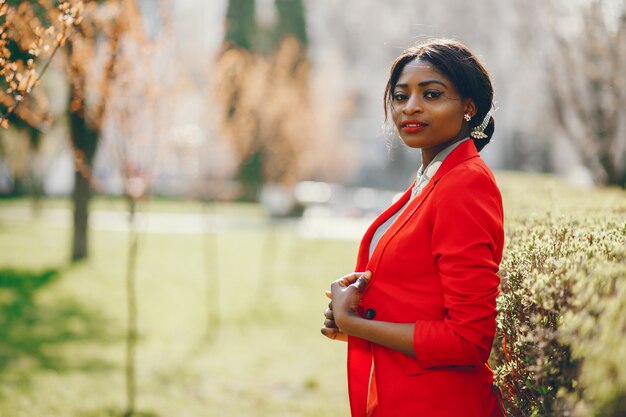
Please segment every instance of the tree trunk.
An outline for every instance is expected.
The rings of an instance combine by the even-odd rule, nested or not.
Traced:
[[[81,112],[69,112],[71,137],[75,154],[75,181],[73,195],[74,229],[72,245],[72,261],[76,261],[88,257],[88,227],[89,205],[92,193],[91,188],[91,169],[98,142],[98,132],[91,127]]]
[[[220,311],[219,307],[220,297],[220,287],[218,243],[218,236],[216,216],[215,203],[206,199],[203,203],[203,214],[206,220],[206,229],[204,235],[204,256],[205,260],[207,307],[207,319],[205,332],[207,341],[211,342],[215,341],[219,333],[220,319]]]
[[[250,157],[250,158],[241,164],[240,170],[236,178],[244,185],[243,193],[239,198],[240,201],[251,202],[258,202],[263,182],[263,168],[264,160],[263,149],[257,149]]]
[[[139,234],[137,230],[136,219],[136,201],[129,199],[129,242],[127,263],[126,284],[127,308],[127,326],[125,375],[126,383],[126,409],[123,415],[125,417],[130,417],[134,415],[136,404],[136,350],[138,331],[138,324],[136,271]]]
[[[75,183],[73,193],[73,203],[74,207],[73,216],[73,224],[74,228],[73,232],[72,251],[72,261],[76,261],[87,257],[88,253],[88,207],[91,196],[91,190],[87,179],[77,170],[75,173]]]
[[[272,305],[272,298],[274,295],[274,289],[276,282],[276,264],[278,255],[279,235],[277,230],[278,226],[276,219],[270,217],[268,222],[263,244],[263,249],[261,277],[261,281],[257,290],[256,309],[259,314],[266,310],[266,307]]]
[[[33,213],[36,217],[40,215],[41,209],[43,193],[43,184],[40,167],[41,163],[40,145],[41,143],[41,131],[35,128],[30,128],[30,135],[31,153],[29,174],[30,180],[30,193],[32,200],[32,209]]]

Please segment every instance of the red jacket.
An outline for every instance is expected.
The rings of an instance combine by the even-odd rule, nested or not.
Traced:
[[[501,196],[492,173],[480,157],[472,140],[468,140],[457,147],[444,161],[432,179],[417,197],[412,200],[379,241],[369,260],[369,246],[375,230],[410,199],[410,189],[371,225],[361,242],[356,271],[372,270],[372,277],[362,296],[360,313],[369,319],[401,323],[415,323],[414,338],[415,359],[400,352],[351,336],[348,343],[348,384],[352,417],[368,416],[368,400],[377,404],[369,415],[379,417],[489,417],[502,415],[498,393],[492,386],[493,375],[487,364],[496,328],[496,299],[499,283],[498,270],[503,248],[503,212]]]

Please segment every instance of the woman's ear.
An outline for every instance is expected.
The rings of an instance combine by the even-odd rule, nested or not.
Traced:
[[[473,117],[476,115],[477,111],[477,107],[474,102],[471,98],[469,98],[464,100],[464,113],[466,113]]]

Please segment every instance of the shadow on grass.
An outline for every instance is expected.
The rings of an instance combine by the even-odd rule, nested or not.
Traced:
[[[60,275],[58,270],[48,270],[41,272],[7,269],[0,269],[0,372],[18,364],[60,371],[80,369],[85,370],[109,369],[111,366],[99,359],[89,359],[77,362],[56,354],[65,344],[80,342],[105,342],[114,340],[107,329],[106,320],[101,313],[87,307],[76,300],[64,299],[43,303],[38,300],[51,284],[58,280]]]

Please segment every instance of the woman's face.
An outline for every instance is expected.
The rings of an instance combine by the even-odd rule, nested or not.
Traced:
[[[468,136],[469,128],[463,117],[466,112],[473,116],[476,110],[472,100],[468,99],[462,100],[451,82],[429,62],[416,59],[405,65],[392,92],[391,109],[392,118],[404,143],[408,146],[436,153],[454,141]]]

